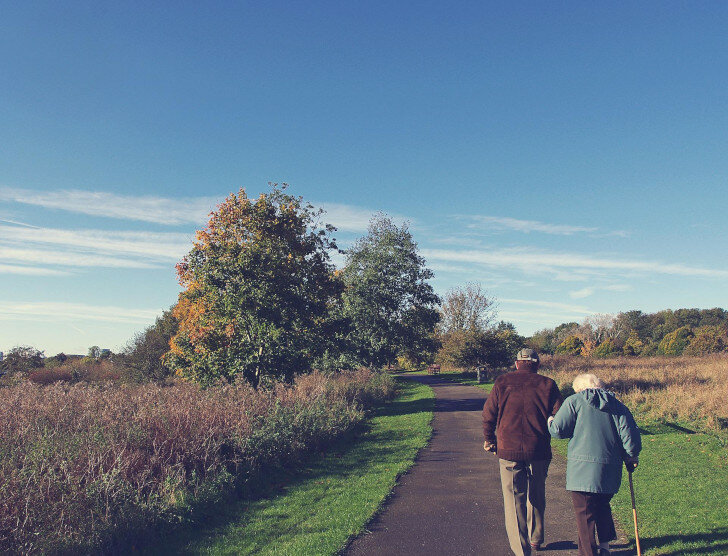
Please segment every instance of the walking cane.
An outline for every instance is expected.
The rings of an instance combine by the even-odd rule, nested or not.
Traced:
[[[635,498],[633,483],[632,474],[632,470],[628,470],[629,484],[631,496],[634,523],[635,537],[637,552],[637,556],[641,556],[641,550],[639,537],[637,523],[637,518]]]

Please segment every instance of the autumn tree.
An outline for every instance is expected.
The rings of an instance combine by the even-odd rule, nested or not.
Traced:
[[[329,251],[337,247],[331,236],[333,228],[319,224],[320,213],[300,198],[285,194],[285,186],[272,185],[272,191],[251,201],[242,188],[238,194],[232,194],[213,212],[206,228],[198,232],[192,250],[176,267],[183,290],[173,312],[180,326],[165,360],[180,376],[204,383],[241,376],[256,386],[263,377],[287,379],[310,369],[315,359],[325,349],[329,337],[333,335],[329,309],[340,295],[341,287],[329,258]]]
[[[397,356],[405,356],[412,360],[423,359],[434,351],[433,331],[439,317],[436,306],[440,301],[428,281],[434,274],[425,265],[425,260],[419,255],[417,246],[406,224],[397,227],[387,216],[377,215],[370,223],[367,235],[360,239],[346,254],[346,264],[342,275],[345,286],[343,297],[343,315],[351,322],[350,345],[357,359],[364,364],[380,366],[394,362]]]

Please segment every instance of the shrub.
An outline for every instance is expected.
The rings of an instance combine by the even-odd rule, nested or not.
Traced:
[[[292,386],[277,385],[268,391],[256,390],[245,384],[233,384],[203,389],[187,382],[165,387],[156,384],[118,385],[107,383],[96,385],[55,383],[45,387],[26,381],[0,389],[0,553],[124,552],[116,543],[139,532],[180,523],[200,501],[214,500],[268,468],[290,464],[312,449],[322,446],[349,429],[363,417],[363,409],[394,394],[392,377],[364,370],[328,376],[316,373],[298,378]]]
[[[683,353],[686,355],[691,355],[695,356],[721,352],[728,350],[728,338],[725,328],[720,326],[703,326],[694,330],[694,336],[690,339],[688,344]]]
[[[607,339],[600,344],[592,351],[591,356],[597,358],[606,358],[613,357],[619,354],[619,351],[615,345],[614,341],[611,339]]]
[[[631,356],[637,356],[641,354],[645,347],[644,343],[640,338],[636,331],[632,330],[627,338],[624,343],[622,351],[623,351],[624,355]]]
[[[584,345],[582,341],[579,337],[575,335],[571,335],[564,339],[556,348],[555,352],[556,354],[573,355],[580,355],[582,351]]]
[[[687,346],[693,336],[692,329],[688,326],[683,326],[665,335],[658,345],[657,352],[658,355],[669,355],[674,356],[681,355]]]

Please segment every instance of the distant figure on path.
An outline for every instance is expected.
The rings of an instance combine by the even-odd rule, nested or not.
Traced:
[[[544,541],[545,484],[550,461],[552,457],[547,419],[557,413],[562,403],[562,397],[556,384],[552,379],[536,374],[540,363],[537,351],[525,348],[517,353],[516,370],[497,378],[483,409],[484,450],[496,453],[499,458],[504,507],[506,530],[511,548],[516,556],[529,556],[533,550],[539,550]]]
[[[549,419],[549,431],[554,438],[571,438],[568,447],[566,489],[571,491],[578,532],[580,556],[609,556],[609,541],[617,538],[609,502],[620,487],[623,461],[630,472],[637,467],[641,443],[639,430],[629,409],[616,399],[613,393],[606,391],[601,381],[594,374],[579,374],[573,383],[575,394],[568,397],[553,419]],[[595,539],[595,530],[599,540],[599,546]]]

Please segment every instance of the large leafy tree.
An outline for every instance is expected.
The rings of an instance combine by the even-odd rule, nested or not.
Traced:
[[[417,246],[406,224],[398,226],[389,218],[383,215],[377,215],[370,222],[367,235],[357,241],[346,254],[346,265],[342,274],[345,287],[343,298],[343,312],[351,324],[351,348],[360,362],[379,366],[392,363],[398,355],[414,360],[425,360],[434,350],[434,328],[440,318],[437,309],[439,299],[428,281],[434,274],[426,267],[424,258],[419,255]]]
[[[206,228],[198,233],[193,248],[177,267],[180,282],[184,289],[174,310],[179,327],[165,360],[181,376],[204,383],[241,376],[256,386],[263,377],[289,380],[296,374],[309,370],[314,361],[326,348],[327,338],[332,337],[330,307],[340,295],[341,287],[327,253],[337,247],[331,237],[333,227],[319,225],[320,213],[300,198],[285,194],[285,186],[273,185],[271,192],[251,201],[243,190],[230,196],[213,212]]]

